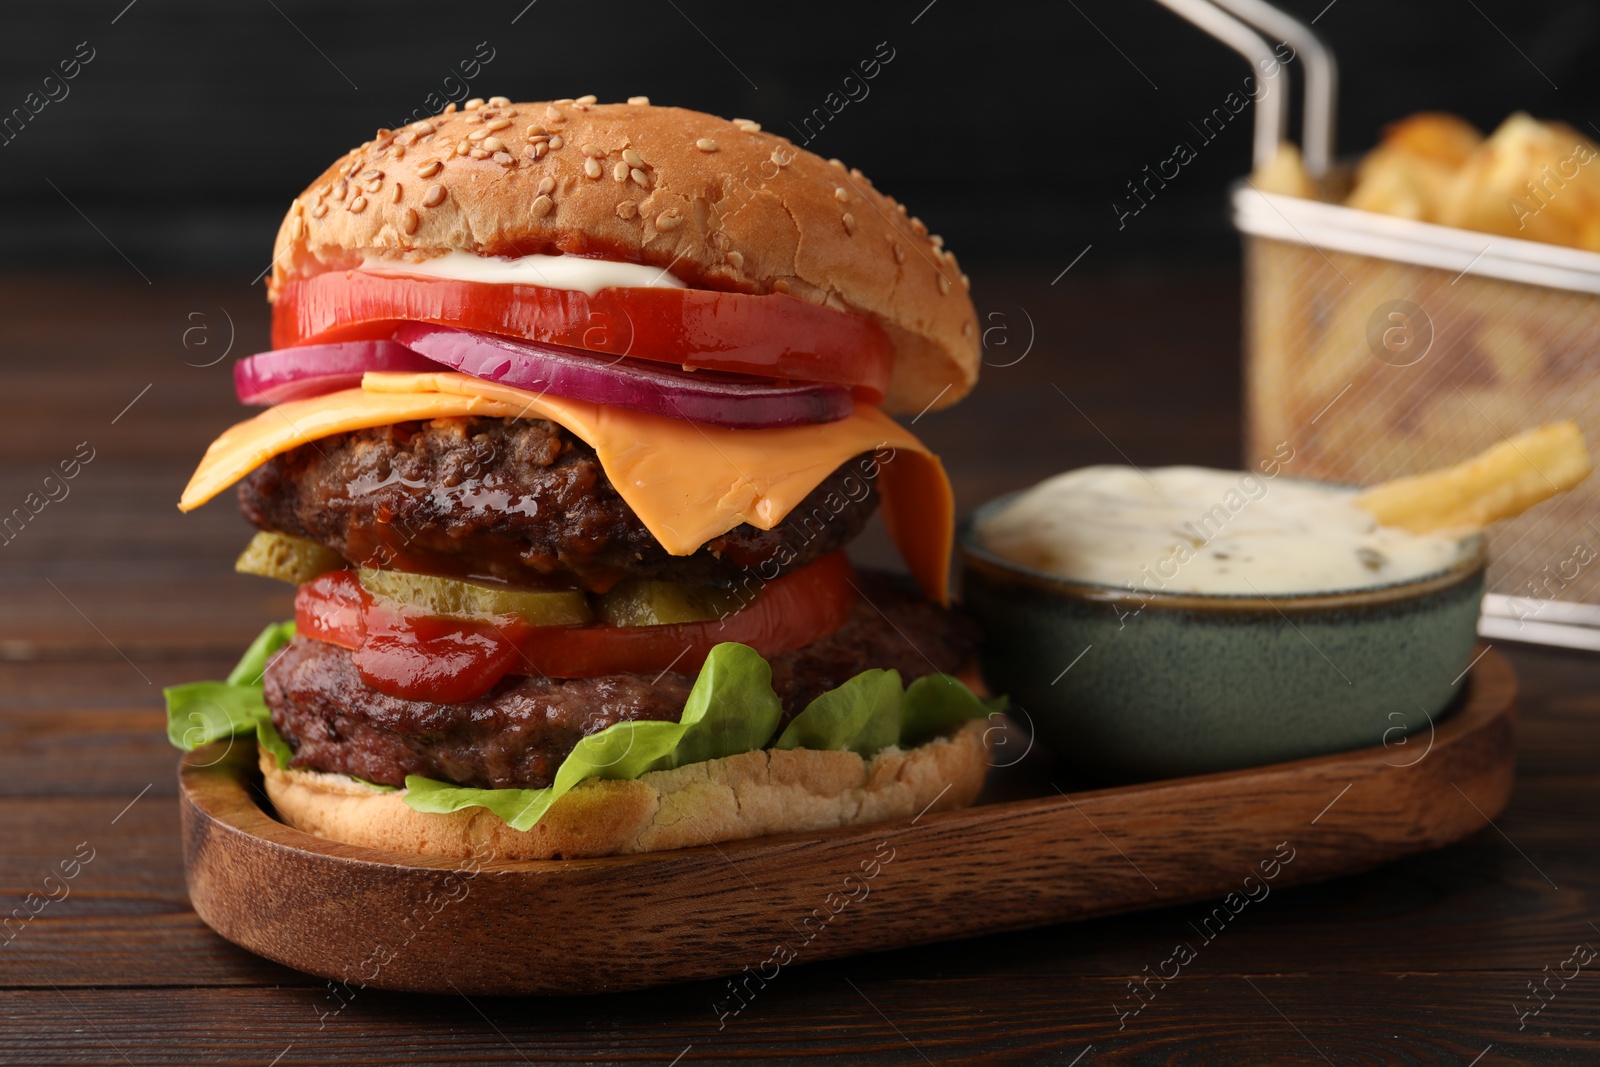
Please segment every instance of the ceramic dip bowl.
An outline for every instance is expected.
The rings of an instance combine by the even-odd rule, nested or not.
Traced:
[[[1482,538],[1465,539],[1460,558],[1444,569],[1412,580],[1350,591],[1262,595],[1145,593],[1115,586],[1074,581],[1011,562],[983,548],[974,531],[1015,497],[1003,497],[980,508],[959,530],[964,605],[986,633],[979,657],[987,686],[1013,700],[1013,715],[1064,760],[1097,781],[1129,781],[1207,773],[1383,744],[1392,745],[1443,715],[1461,691],[1474,650],[1486,561]]]

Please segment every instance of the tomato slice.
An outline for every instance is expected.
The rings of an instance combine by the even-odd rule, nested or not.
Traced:
[[[766,584],[751,604],[718,620],[645,627],[616,627],[600,624],[564,627],[533,627],[513,616],[466,620],[431,617],[370,596],[349,569],[329,572],[301,586],[296,597],[296,626],[300,635],[354,650],[352,660],[365,682],[381,692],[408,699],[460,704],[483,695],[507,674],[535,674],[556,678],[579,678],[621,673],[697,672],[713,645],[729,641],[748,644],[765,657],[802,647],[840,629],[856,600],[852,568],[843,552],[837,552]]]
[[[880,402],[889,384],[894,354],[887,334],[877,323],[782,294],[754,295],[695,289],[609,288],[594,294],[529,285],[384,275],[361,271],[333,271],[286,284],[274,305],[272,338],[275,348],[388,336],[398,321],[428,322],[697,369],[716,370],[786,380],[834,383],[856,387],[866,403]]]
[[[582,626],[536,630],[521,645],[526,662],[514,669],[535,671],[551,677],[591,677],[617,673],[655,673],[670,669],[682,673],[698,672],[713,645],[730,641],[749,645],[765,657],[799,648],[838,630],[844,624],[857,597],[849,561],[842,552],[834,552],[801,569],[767,583],[753,603],[718,620],[643,627]]]

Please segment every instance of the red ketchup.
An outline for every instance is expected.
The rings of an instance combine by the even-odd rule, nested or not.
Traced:
[[[517,662],[529,627],[521,618],[505,617],[490,621],[471,621],[430,616],[376,599],[361,586],[353,570],[331,571],[303,585],[296,596],[296,626],[300,635],[352,649],[352,661],[365,682],[382,693],[404,699],[445,703],[463,703],[485,695]]]

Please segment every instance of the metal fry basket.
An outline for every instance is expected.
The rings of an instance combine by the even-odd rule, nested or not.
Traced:
[[[1286,470],[1295,475],[1361,485],[1458,462],[1525,429],[1573,418],[1593,442],[1600,419],[1600,253],[1435,225],[1259,190],[1245,178],[1232,191],[1233,220],[1244,242],[1246,456],[1268,456],[1285,444],[1294,451]],[[1490,530],[1490,577],[1479,631],[1483,636],[1600,650],[1600,474],[1572,490]],[[1333,58],[1325,49],[1302,47],[1310,31],[1259,0],[1159,0],[1256,62],[1272,50],[1242,19],[1295,47],[1306,78],[1305,155],[1307,170],[1319,178],[1332,168]],[[1283,92],[1274,108],[1257,111],[1256,165],[1270,161],[1284,130]]]

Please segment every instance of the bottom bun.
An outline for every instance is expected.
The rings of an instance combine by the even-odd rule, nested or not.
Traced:
[[[418,813],[403,802],[404,791],[382,791],[343,775],[295,769],[281,770],[268,752],[259,753],[266,791],[284,822],[314,836],[362,846],[454,858],[481,857],[488,848],[496,859],[559,859],[647,852],[790,832],[804,832],[897,819],[970,805],[981,790],[988,767],[985,720],[974,720],[953,735],[907,750],[891,747],[866,760],[851,751],[761,750],[645,774],[635,780],[588,779],[569,791],[528,831],[516,831],[487,809],[471,808],[447,814]]]

